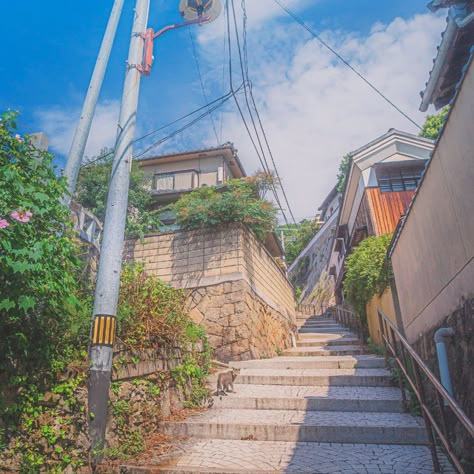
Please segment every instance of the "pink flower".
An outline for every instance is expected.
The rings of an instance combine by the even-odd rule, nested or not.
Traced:
[[[20,222],[24,223],[29,222],[31,215],[32,217],[32,212],[28,211],[24,211],[20,209],[16,210],[18,211],[13,211],[10,215],[12,218]]]
[[[9,226],[10,225],[7,220],[3,219],[0,219],[0,229],[3,229]]]
[[[23,141],[20,135],[18,134],[16,134],[15,137],[16,140],[21,143]]]

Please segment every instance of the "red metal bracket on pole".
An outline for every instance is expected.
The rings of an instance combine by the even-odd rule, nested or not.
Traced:
[[[192,25],[197,24],[201,25],[202,23],[210,20],[210,18],[201,16],[195,20],[190,21],[178,24],[169,25],[156,32],[151,28],[147,29],[145,33],[141,35],[144,40],[144,46],[142,64],[137,66],[137,69],[145,76],[149,76],[151,73],[154,57],[154,40],[168,31]]]

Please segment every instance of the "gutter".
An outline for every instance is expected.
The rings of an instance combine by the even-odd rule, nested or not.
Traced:
[[[459,28],[458,21],[463,21],[472,16],[472,14],[468,16],[465,7],[454,6],[449,9],[448,18],[448,24],[446,29],[442,36],[442,40],[440,45],[438,48],[438,55],[434,61],[434,65],[427,83],[425,91],[421,93],[422,97],[422,101],[419,110],[425,113],[432,101],[435,90],[443,71],[445,68],[448,55],[452,49],[456,34]],[[473,19],[472,18],[467,23],[463,24],[463,27]]]

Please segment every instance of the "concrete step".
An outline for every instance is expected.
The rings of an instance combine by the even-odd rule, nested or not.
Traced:
[[[324,333],[343,335],[349,334],[352,332],[348,329],[344,328],[338,329],[340,328],[318,328],[306,327],[302,327],[297,331],[300,333],[313,333],[326,334]]]
[[[337,325],[331,326],[323,326],[309,325],[305,325],[298,329],[300,330],[303,329],[308,330],[306,329],[311,329],[315,332],[319,332],[319,330],[330,330],[334,332],[343,332],[347,330],[347,329],[340,326],[335,326]]]
[[[383,357],[373,356],[375,355],[368,355],[344,356],[317,356],[295,357],[287,357],[283,356],[270,359],[242,361],[243,362],[230,362],[231,367],[244,368],[262,368],[285,369],[342,369],[365,368],[385,368],[385,361]]]
[[[301,326],[304,325],[322,325],[320,326],[327,325],[332,325],[337,324],[336,322],[332,321],[326,321],[308,320],[304,320],[306,321],[301,320],[296,322]]]
[[[343,338],[335,339],[331,338],[323,339],[319,339],[311,338],[313,339],[306,338],[302,340],[296,340],[297,347],[320,347],[331,346],[338,345],[336,346],[347,345],[356,345],[360,344],[360,340],[356,338],[352,338],[346,337],[348,338]]]
[[[213,408],[224,409],[249,409],[272,410],[314,411],[365,412],[393,412],[402,413],[401,396],[399,388],[389,387],[348,387],[326,386],[302,386],[237,384],[234,385],[235,393],[231,393],[226,396],[215,396]]]
[[[313,347],[299,347],[286,349],[283,353],[283,355],[288,356],[296,356],[333,355],[360,355],[365,353],[368,351],[365,347],[357,345],[353,346],[338,346],[334,345],[329,348]]]
[[[242,369],[240,375],[236,378],[236,383],[240,384],[277,385],[296,385],[319,386],[390,386],[390,373],[385,369],[272,369],[250,368],[248,369]]]
[[[201,414],[189,417],[185,422],[163,422],[160,427],[163,433],[177,437],[191,437],[210,439],[232,439],[236,440],[251,439],[259,441],[296,441],[305,442],[403,444],[419,445],[428,442],[422,419],[403,413],[360,413],[348,412],[264,410],[213,409]]]
[[[316,331],[312,332],[300,332],[297,336],[297,340],[310,339],[320,340],[329,339],[335,339],[354,338],[358,336],[350,332],[334,333],[335,332],[325,333],[319,333]]]
[[[120,466],[120,473],[127,474],[271,474],[358,474],[362,473],[419,474],[433,474],[433,467],[429,447],[423,446],[360,444],[285,442],[208,439],[182,441],[169,462],[158,465],[150,461],[144,466],[137,466],[132,462],[125,466]],[[443,473],[454,474],[454,469],[450,466],[445,455],[440,454]]]

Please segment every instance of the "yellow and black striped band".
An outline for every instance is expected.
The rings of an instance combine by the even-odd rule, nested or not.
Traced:
[[[116,327],[116,317],[112,316],[102,315],[96,315],[94,319],[93,331],[92,336],[92,345],[109,346],[113,346],[114,341],[115,337]]]

